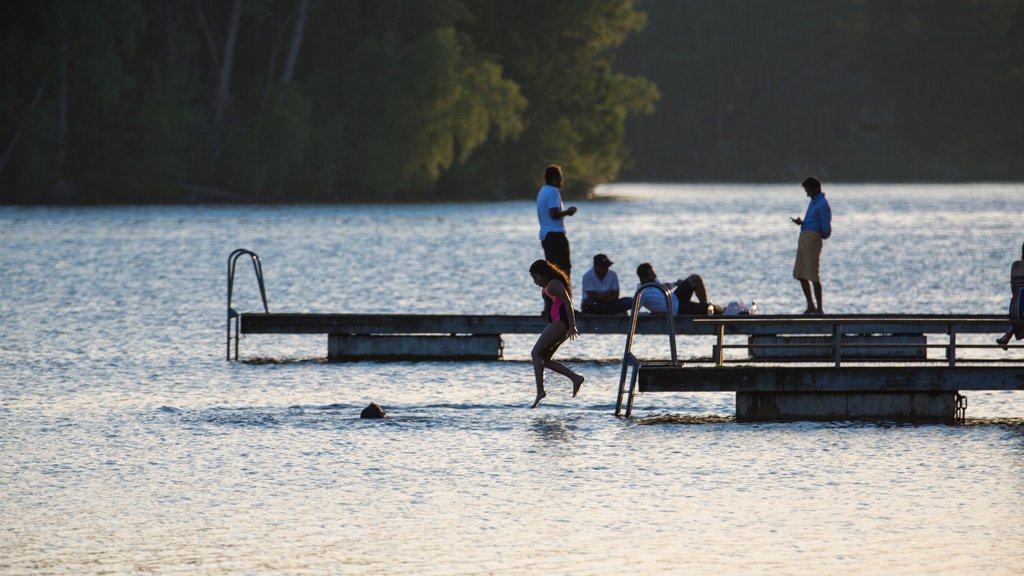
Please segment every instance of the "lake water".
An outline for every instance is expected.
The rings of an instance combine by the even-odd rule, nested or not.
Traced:
[[[541,253],[532,202],[390,206],[0,208],[0,573],[401,574],[1024,574],[1024,392],[969,392],[968,424],[921,426],[858,422],[737,424],[731,394],[650,394],[638,397],[632,421],[613,417],[624,336],[584,336],[559,352],[588,380],[574,400],[567,380],[551,376],[544,405],[529,411],[535,388],[527,359],[533,336],[506,336],[505,362],[325,363],[326,336],[249,336],[241,341],[242,362],[225,362],[226,256],[237,247],[262,256],[271,311],[537,314],[542,301],[526,270]],[[1005,313],[1009,270],[1024,240],[1024,185],[972,185],[825,185],[835,215],[822,260],[826,313]],[[627,293],[633,292],[636,264],[650,260],[664,280],[700,272],[715,302],[756,299],[761,313],[799,313],[804,305],[799,286],[790,276],[798,231],[788,217],[802,215],[807,201],[800,186],[652,186],[607,185],[568,222],[577,291],[594,252],[608,253]],[[254,312],[261,307],[251,269],[239,266],[235,308]],[[357,418],[369,400],[383,404],[390,418],[376,422]],[[664,338],[642,337],[641,355],[666,355]],[[645,424],[644,416],[687,415],[691,424]],[[708,354],[709,341],[680,341],[682,355]]]

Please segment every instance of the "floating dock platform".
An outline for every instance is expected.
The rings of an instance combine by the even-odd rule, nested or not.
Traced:
[[[989,390],[1024,390],[1024,346],[1014,345],[1003,351],[993,342],[1011,325],[1004,315],[829,315],[685,316],[673,317],[639,314],[636,302],[631,315],[609,316],[577,315],[580,334],[624,334],[626,338],[615,415],[631,417],[635,392],[735,392],[738,420],[828,420],[869,419],[950,422],[963,421],[967,403],[960,391]],[[294,334],[327,335],[328,360],[500,360],[503,356],[502,335],[516,333],[539,334],[546,324],[543,316],[269,313],[260,260],[253,252],[238,248],[228,258],[227,360],[238,360],[241,334]],[[263,301],[263,313],[238,313],[232,307],[232,290],[237,260],[251,258]],[[632,342],[636,334],[668,335],[669,358],[642,361],[631,353]],[[710,360],[683,361],[677,357],[676,336],[711,338]],[[662,290],[667,304],[671,294],[659,284],[644,284],[633,297],[649,287]],[[985,334],[982,344],[966,342],[958,336]],[[727,349],[745,350],[746,355],[726,357]],[[968,353],[986,349],[986,357],[968,357]]]
[[[736,418],[741,421],[844,420],[854,419],[949,423],[963,421],[968,400],[959,391],[978,390],[1024,390],[1024,356],[1017,345],[1013,351],[1004,351],[992,342],[1010,325],[1004,318],[989,316],[820,316],[800,319],[767,316],[741,317],[694,317],[694,325],[713,328],[715,342],[711,363],[690,365],[676,358],[674,343],[669,361],[644,361],[632,356],[627,338],[615,415],[631,416],[635,392],[734,392],[736,396]],[[725,344],[726,335],[742,333],[762,335],[774,333],[771,343],[748,344],[748,358],[725,360],[725,350],[744,346]],[[967,344],[956,337],[965,334],[987,334],[993,337],[986,343]],[[1000,356],[981,358],[965,356],[980,349],[997,350]],[[940,333],[946,342],[929,344],[919,338]],[[755,354],[759,345],[785,354]],[[794,332],[817,333],[814,339],[788,336]],[[812,348],[811,357],[797,358],[793,352]],[[941,358],[929,359],[927,349],[939,349]],[[870,338],[884,336],[890,339],[873,343]],[[779,364],[780,355],[790,361]],[[852,350],[863,352],[857,355],[847,353]]]

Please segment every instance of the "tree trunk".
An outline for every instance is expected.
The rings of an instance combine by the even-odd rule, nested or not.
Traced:
[[[22,133],[29,123],[32,115],[38,105],[44,90],[44,85],[40,84],[31,105],[22,122],[9,143],[0,162],[0,173],[2,173]]]
[[[199,0],[194,0],[194,4],[197,20],[201,31],[205,40],[212,64],[211,70],[219,70],[221,66],[219,50],[217,46],[217,42],[210,28],[202,6]]]
[[[68,156],[69,138],[69,52],[70,18],[66,10],[62,10],[59,19],[59,39],[57,79],[58,83],[57,96],[57,111],[58,115],[57,128],[56,172],[58,180],[63,178]]]
[[[300,48],[303,40],[305,24],[308,16],[309,8],[309,0],[300,0],[299,4],[298,15],[293,32],[289,51],[281,79],[285,83],[291,82],[294,74],[294,70]]]
[[[234,50],[237,38],[241,14],[242,0],[234,0],[228,23],[227,34],[225,38],[224,53],[219,75],[215,100],[214,124],[213,128],[214,134],[211,160],[211,164],[215,164],[220,154],[224,115],[230,100],[230,82],[233,65]]]

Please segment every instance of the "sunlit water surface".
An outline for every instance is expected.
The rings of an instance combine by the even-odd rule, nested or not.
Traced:
[[[633,421],[613,417],[623,337],[587,336],[565,345],[560,355],[588,378],[578,399],[571,399],[569,382],[552,377],[543,407],[528,411],[533,395],[529,336],[506,336],[505,362],[327,364],[325,336],[249,336],[240,343],[244,363],[225,362],[226,258],[235,247],[249,248],[262,256],[271,311],[537,314],[542,303],[526,269],[541,254],[532,202],[397,206],[0,208],[0,573],[651,574],[1024,574],[1024,393],[970,392],[967,425],[918,426],[874,422],[734,424],[732,394],[649,394],[638,398]],[[827,185],[835,233],[826,244],[822,263],[827,313],[1004,313],[1008,297],[1008,270],[1024,241],[1022,185],[899,186]],[[569,221],[577,288],[594,252],[610,255],[628,293],[633,291],[636,264],[650,260],[665,279],[700,272],[717,302],[755,299],[763,313],[797,313],[804,308],[799,286],[790,276],[797,232],[788,217],[802,215],[807,200],[798,186],[617,186],[605,187]],[[240,268],[234,302],[244,312],[261,307],[251,268]],[[372,400],[385,406],[388,420],[359,420],[359,410]],[[637,346],[648,357],[666,353],[664,339],[644,336]],[[643,424],[645,416],[682,415],[686,424]],[[709,342],[680,342],[684,355],[707,355]]]

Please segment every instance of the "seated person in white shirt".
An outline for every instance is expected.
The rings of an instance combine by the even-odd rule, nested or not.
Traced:
[[[619,282],[616,273],[610,269],[613,262],[604,254],[596,254],[593,259],[593,267],[583,275],[583,287],[584,297],[581,309],[583,313],[600,315],[623,314],[633,306],[632,298],[626,297],[619,298],[620,291]]]
[[[693,274],[685,278],[669,283],[661,283],[667,288],[672,291],[670,296],[673,309],[673,315],[707,315],[709,302],[704,282],[699,275]],[[640,308],[645,308],[653,314],[666,314],[666,302],[664,294],[655,288],[646,288],[640,295]],[[641,284],[657,282],[657,275],[651,263],[644,263],[637,267],[637,274]],[[720,306],[712,304],[715,314],[722,314],[725,310]],[[693,295],[697,296],[697,302],[690,301]]]

